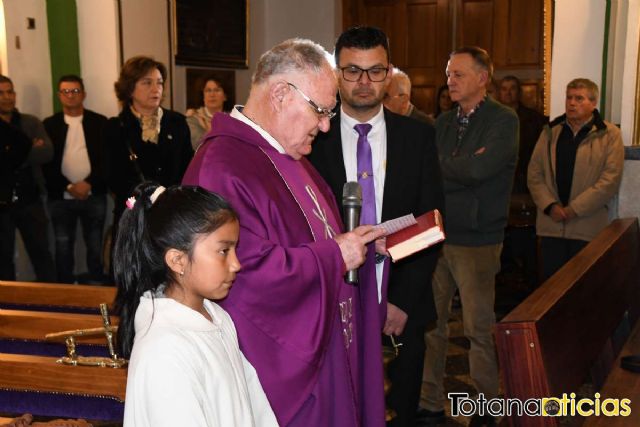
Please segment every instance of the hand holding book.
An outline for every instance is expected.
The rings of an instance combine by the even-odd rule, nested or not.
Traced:
[[[439,211],[435,209],[424,214],[415,219],[412,214],[388,221],[377,226],[386,230],[386,248],[392,259],[395,262],[408,256],[425,249],[445,239],[442,217]]]

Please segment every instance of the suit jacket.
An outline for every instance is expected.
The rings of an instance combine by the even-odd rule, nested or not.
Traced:
[[[395,114],[385,109],[384,114],[387,131],[387,157],[382,209],[382,222],[412,213],[417,216],[433,209],[444,210],[444,195],[433,127],[413,119]],[[435,246],[390,265],[388,301],[397,306],[408,314],[409,319],[424,325],[436,319],[431,283],[431,279],[438,255],[439,247]],[[342,191],[346,176],[343,159],[340,125],[340,112],[331,121],[330,132],[318,134],[309,158],[330,186],[342,211]]]
[[[418,120],[433,126],[435,124],[435,120],[430,116],[420,110],[412,104],[411,105],[411,110],[409,115],[407,116],[413,119]]]
[[[68,127],[64,120],[64,112],[59,112],[44,120],[44,126],[53,144],[54,150],[53,161],[43,166],[43,172],[50,201],[62,199],[65,190],[70,181],[62,174],[61,169]],[[85,109],[83,113],[82,125],[91,169],[89,176],[85,179],[91,186],[92,194],[106,194],[106,182],[103,167],[102,132],[107,121],[106,117],[90,110]]]

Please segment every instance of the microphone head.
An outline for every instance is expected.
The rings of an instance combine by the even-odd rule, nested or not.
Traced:
[[[342,202],[343,206],[362,207],[362,191],[360,183],[351,181],[353,182],[346,182],[343,187],[343,198]]]

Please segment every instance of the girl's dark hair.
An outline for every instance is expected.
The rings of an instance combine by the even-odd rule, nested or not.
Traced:
[[[135,333],[134,317],[142,295],[149,290],[155,290],[162,284],[169,286],[176,281],[173,273],[166,264],[164,258],[167,251],[173,248],[185,252],[191,259],[196,239],[201,235],[206,235],[214,231],[226,223],[237,220],[237,215],[223,198],[200,187],[174,186],[167,188],[152,204],[150,197],[160,185],[150,182],[144,182],[136,187],[133,193],[135,203],[132,209],[126,209],[120,220],[113,255],[113,268],[115,281],[118,287],[115,303],[115,311],[120,316],[117,340],[118,353],[127,359],[131,353]]]

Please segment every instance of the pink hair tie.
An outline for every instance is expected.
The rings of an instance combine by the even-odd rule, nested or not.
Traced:
[[[131,210],[132,209],[133,209],[136,202],[136,201],[135,197],[129,197],[126,202],[126,207]]]

